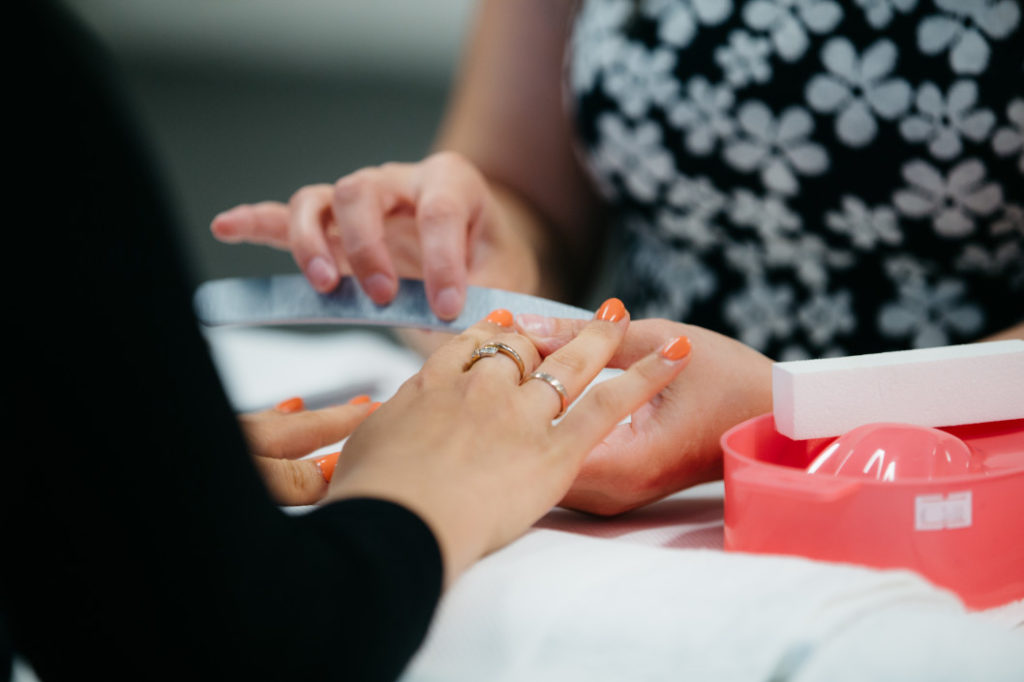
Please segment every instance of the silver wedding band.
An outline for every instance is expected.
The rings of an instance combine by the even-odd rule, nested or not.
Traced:
[[[474,350],[469,360],[464,367],[464,371],[468,370],[480,359],[486,357],[492,357],[499,353],[503,354],[512,359],[515,363],[519,372],[520,382],[522,382],[525,372],[525,366],[521,357],[515,349],[508,345],[500,342],[490,342]]]
[[[564,385],[555,377],[545,372],[537,370],[524,378],[521,382],[522,385],[531,380],[535,379],[543,381],[553,388],[558,393],[561,403],[561,409],[553,419],[559,419],[565,412],[569,403],[568,393]]]

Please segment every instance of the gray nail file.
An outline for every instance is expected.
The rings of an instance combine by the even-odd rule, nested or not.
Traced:
[[[255,326],[316,324],[347,325],[373,325],[459,332],[482,319],[495,309],[504,308],[515,314],[529,313],[562,318],[589,319],[594,316],[592,311],[525,294],[472,286],[468,287],[466,302],[461,314],[453,321],[439,320],[430,308],[422,280],[400,279],[398,292],[393,302],[384,306],[377,305],[363,292],[353,277],[343,277],[338,287],[328,294],[316,293],[302,275],[279,275],[258,278],[232,278],[209,281],[198,286],[194,298],[194,309],[201,323],[208,326]]]

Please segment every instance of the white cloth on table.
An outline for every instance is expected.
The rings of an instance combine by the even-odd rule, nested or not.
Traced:
[[[976,680],[1024,680],[1024,626],[1024,601],[976,614],[967,613],[957,598],[908,571],[881,571],[790,557],[755,556],[722,552],[722,484],[702,485],[618,518],[605,519],[554,509],[521,539],[477,564],[444,596],[427,641],[406,672],[402,682],[630,680]],[[218,330],[208,335],[230,396],[239,409],[265,406],[292,395],[341,396],[363,392],[383,401],[420,366],[418,357],[373,334],[344,332],[312,335],[276,330]]]

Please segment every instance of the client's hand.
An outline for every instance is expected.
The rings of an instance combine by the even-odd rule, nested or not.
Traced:
[[[625,368],[657,347],[665,337],[687,335],[698,350],[684,380],[677,380],[631,415],[631,423],[620,425],[588,455],[574,484],[560,504],[567,507],[604,515],[616,514],[654,501],[678,490],[721,477],[720,435],[736,423],[771,410],[771,360],[742,343],[703,328],[659,319],[633,321],[624,341],[608,365]],[[554,353],[582,331],[582,322],[519,315],[516,326],[533,340],[542,355]]]
[[[551,423],[565,403],[573,401],[615,354],[629,326],[628,313],[614,298],[562,348],[542,361],[532,342],[511,330],[511,315],[500,310],[447,343],[427,360],[422,370],[352,434],[345,446],[326,500],[363,496],[391,499],[415,511],[433,529],[442,550],[447,584],[478,558],[516,538],[565,496],[584,458],[626,415],[648,402],[684,368],[690,342],[666,333],[648,355],[639,357],[624,374],[594,387],[558,424]],[[496,343],[504,344],[520,357],[522,372],[511,351],[502,348],[468,366],[475,350]],[[520,382],[521,373],[528,377],[537,369],[549,377]]]
[[[312,411],[306,411],[300,398],[293,398],[282,402],[273,409],[239,416],[239,421],[248,443],[257,469],[273,498],[281,505],[302,505],[316,503],[327,493],[329,480],[337,458],[336,454],[316,459],[298,459],[318,449],[339,441],[348,436],[380,403],[373,403],[364,395],[346,404]]]

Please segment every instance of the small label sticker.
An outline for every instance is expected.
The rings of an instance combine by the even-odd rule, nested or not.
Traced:
[[[972,495],[970,491],[950,493],[946,496],[940,495],[920,495],[915,498],[915,530],[922,531],[953,529],[970,527],[972,523]]]

